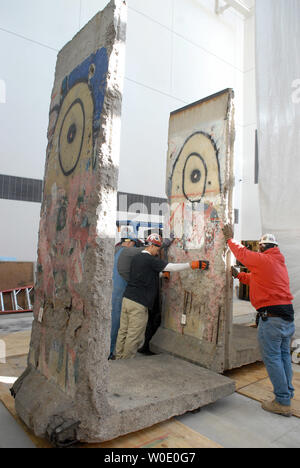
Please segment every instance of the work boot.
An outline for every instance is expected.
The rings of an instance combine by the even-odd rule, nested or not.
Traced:
[[[138,353],[146,355],[147,356],[151,356],[156,354],[152,352],[149,347],[145,346],[144,346],[139,349],[138,348]]]
[[[262,408],[266,411],[287,417],[291,417],[292,415],[291,406],[286,406],[279,403],[275,400],[273,401],[266,401],[262,403]]]

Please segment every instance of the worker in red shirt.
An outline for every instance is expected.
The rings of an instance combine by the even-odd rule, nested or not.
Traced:
[[[291,341],[295,332],[294,317],[294,312],[292,303],[293,297],[290,291],[289,278],[284,257],[280,251],[274,235],[266,234],[259,240],[259,252],[253,252],[233,240],[233,229],[231,225],[225,225],[223,231],[225,239],[230,249],[239,262],[241,262],[251,273],[240,273],[232,267],[232,275],[244,284],[250,285],[250,302],[258,312],[259,322],[258,338],[263,360],[274,388],[275,400],[270,402],[263,402],[262,408],[267,411],[285,416],[291,416],[291,400],[294,396],[294,389],[292,384],[293,374],[290,350]]]

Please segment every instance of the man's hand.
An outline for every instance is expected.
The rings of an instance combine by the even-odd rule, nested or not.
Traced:
[[[170,280],[170,272],[162,272],[162,275],[164,279],[169,280]]]
[[[239,273],[239,272],[236,268],[232,267],[231,268],[231,272],[233,277],[236,278],[238,277]]]
[[[163,239],[163,241],[162,248],[164,249],[168,249],[174,241],[174,239],[170,239],[167,238]]]
[[[227,241],[233,238],[233,229],[232,225],[228,224],[227,224],[222,228],[225,239],[225,240],[227,244]]]
[[[201,261],[195,261],[191,262],[191,267],[193,270],[197,269],[204,270],[208,270],[209,268],[209,261],[203,260]]]

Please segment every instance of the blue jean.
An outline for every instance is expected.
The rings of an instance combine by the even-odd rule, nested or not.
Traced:
[[[276,401],[282,405],[289,406],[292,398],[294,397],[294,389],[292,384],[293,374],[291,355],[290,350],[291,340],[295,332],[295,326],[293,322],[288,322],[278,317],[269,317],[267,321],[263,321],[260,317],[259,325],[258,336],[262,357],[274,389]]]
[[[123,278],[118,272],[117,266],[120,255],[123,249],[122,247],[115,256],[114,266],[113,273],[113,283],[112,302],[111,325],[111,336],[110,357],[113,355],[115,348],[118,333],[120,325],[120,318],[122,306],[123,295],[127,286],[127,282]]]

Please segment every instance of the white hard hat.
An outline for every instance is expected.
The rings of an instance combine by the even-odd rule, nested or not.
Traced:
[[[266,234],[262,236],[259,242],[260,246],[262,244],[273,244],[278,246],[278,242],[276,240],[275,236],[272,234]]]

